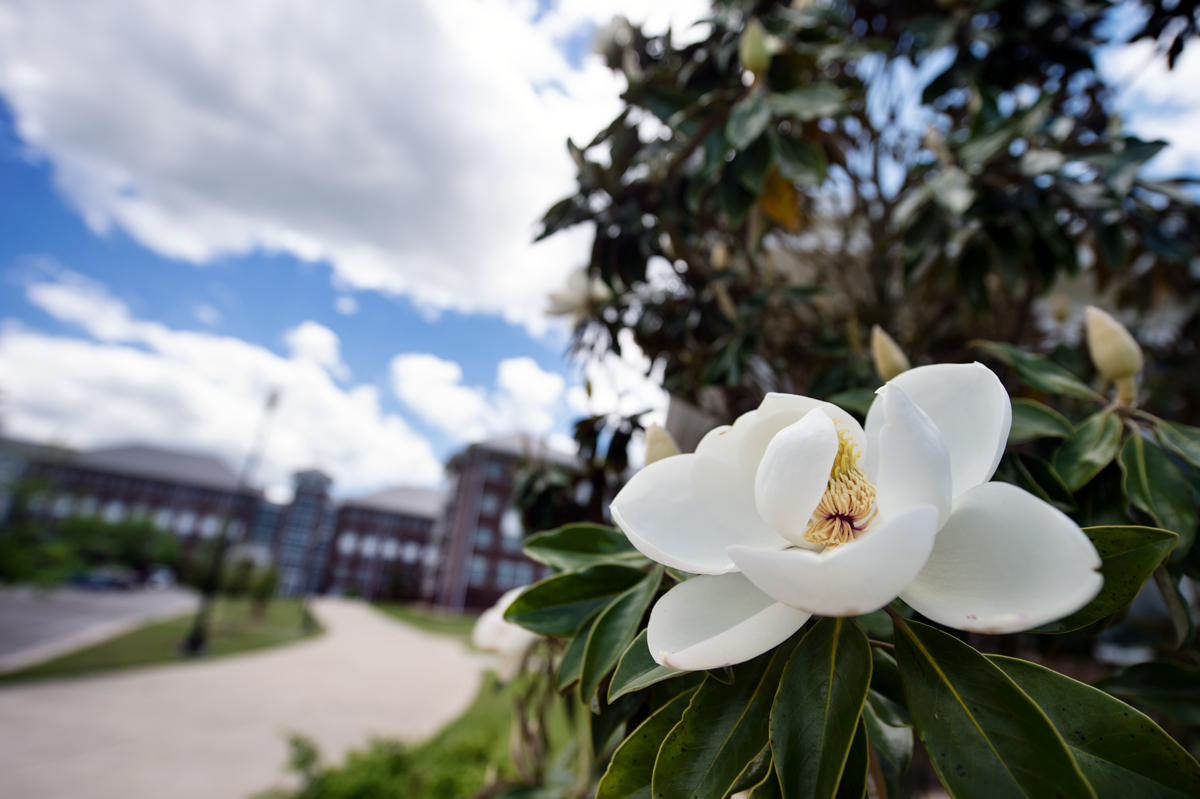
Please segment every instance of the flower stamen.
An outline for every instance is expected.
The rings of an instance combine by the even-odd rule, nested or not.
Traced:
[[[816,509],[804,535],[809,542],[831,548],[849,542],[865,531],[878,513],[875,503],[876,490],[857,463],[861,453],[856,452],[855,442],[843,430],[837,429],[839,444],[827,489]]]

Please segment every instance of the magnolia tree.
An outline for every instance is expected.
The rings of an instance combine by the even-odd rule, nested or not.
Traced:
[[[640,418],[581,422],[585,477],[530,472],[526,520],[554,528],[527,538],[526,553],[558,571],[491,615],[543,637],[522,639],[522,691],[553,689],[582,725],[582,740],[562,748],[572,776],[559,780],[550,767],[510,795],[626,797],[910,797],[940,784],[954,797],[1200,797],[1200,654],[1193,644],[1200,430],[1182,423],[1200,418],[1196,306],[1200,218],[1186,181],[1147,181],[1139,170],[1164,145],[1124,135],[1092,54],[1115,35],[1154,41],[1171,65],[1195,30],[1195,3],[1126,4],[1118,17],[1109,3],[723,2],[686,46],[618,21],[599,38],[598,49],[628,82],[623,113],[588,145],[573,145],[580,190],[546,213],[544,235],[581,223],[596,228],[590,260],[552,304],[575,321],[577,353],[602,354],[631,339],[663,369],[667,389],[721,424],[682,454],[661,429],[648,429],[646,467],[629,477],[625,449]],[[597,488],[572,505],[581,478]]]

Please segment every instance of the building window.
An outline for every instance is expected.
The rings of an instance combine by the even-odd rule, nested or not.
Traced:
[[[105,504],[103,512],[103,518],[106,522],[114,524],[122,521],[125,516],[125,504],[119,500],[112,500]]]
[[[469,583],[470,587],[483,587],[487,584],[488,562],[486,557],[476,555],[471,558],[469,574]]]
[[[500,506],[500,499],[495,493],[489,492],[485,492],[481,498],[480,511],[481,515],[494,516],[499,512]]]
[[[420,546],[415,542],[409,541],[404,544],[402,556],[403,562],[409,564],[416,562],[420,556]]]
[[[191,533],[196,521],[196,513],[190,510],[186,510],[179,513],[175,521],[175,530],[178,535],[185,536]]]
[[[93,516],[97,513],[99,502],[97,498],[93,496],[86,496],[80,503],[78,513],[83,516]]]
[[[513,587],[527,585],[533,582],[533,564],[526,562],[518,562],[515,564],[514,583]]]
[[[393,561],[397,558],[399,550],[399,545],[395,538],[389,538],[384,541],[382,548],[382,555],[385,560],[389,561]]]
[[[75,502],[73,495],[61,495],[55,499],[52,509],[53,515],[57,517],[62,518],[70,515],[73,509]]]
[[[482,525],[476,528],[474,536],[474,544],[477,549],[488,549],[492,547],[494,536],[493,530],[489,527]]]
[[[505,511],[501,521],[502,546],[505,551],[516,552],[522,550],[523,536],[524,532],[519,513],[514,508],[510,508]]]
[[[230,539],[236,541],[242,538],[246,530],[246,526],[244,522],[238,518],[229,523],[228,532]]]
[[[221,524],[220,518],[215,514],[208,514],[202,520],[200,526],[200,535],[205,538],[212,538],[216,536],[220,530]]]
[[[514,582],[515,576],[515,562],[508,560],[500,560],[497,566],[497,573],[496,582],[498,588],[507,590],[518,585]]]
[[[373,558],[377,554],[379,543],[377,536],[373,535],[368,535],[363,540],[361,547],[361,554],[366,558]]]
[[[499,460],[490,460],[487,465],[486,470],[486,478],[493,481],[501,481],[505,479],[506,475],[506,470],[504,462]]]
[[[338,542],[338,551],[340,555],[348,557],[354,553],[357,542],[357,537],[355,531],[347,531],[340,536]]]
[[[154,526],[161,530],[167,530],[171,529],[172,510],[168,508],[159,508],[154,512],[153,519]]]

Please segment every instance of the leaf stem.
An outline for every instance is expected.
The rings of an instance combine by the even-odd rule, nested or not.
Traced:
[[[895,652],[895,648],[894,644],[889,643],[873,639],[867,639],[870,646],[884,650],[893,653]]]

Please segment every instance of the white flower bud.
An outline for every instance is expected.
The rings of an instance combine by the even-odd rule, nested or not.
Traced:
[[[752,17],[745,25],[738,44],[739,59],[742,67],[758,74],[766,72],[770,65],[772,55],[770,50],[768,34],[761,22],[756,18]]]
[[[1136,377],[1143,367],[1143,353],[1137,342],[1125,327],[1108,313],[1093,306],[1087,306],[1086,311],[1086,330],[1088,347],[1093,362],[1099,371],[1117,385],[1117,403],[1124,405],[1131,405],[1136,400]]]
[[[876,370],[880,377],[886,382],[911,368],[911,363],[901,348],[879,325],[874,325],[871,332],[871,349],[872,359]]]
[[[652,424],[646,430],[646,442],[645,465],[649,465],[654,462],[669,457],[680,454],[677,444],[668,432],[657,424]]]

